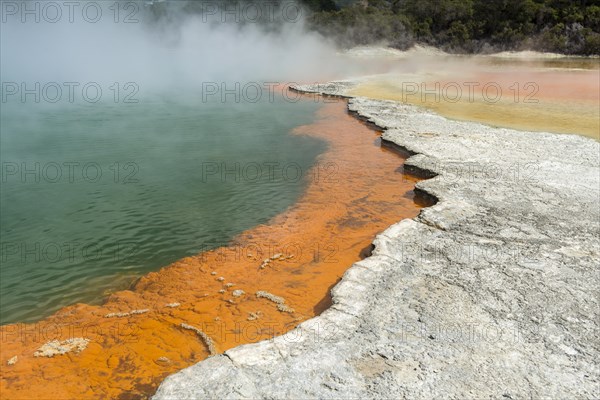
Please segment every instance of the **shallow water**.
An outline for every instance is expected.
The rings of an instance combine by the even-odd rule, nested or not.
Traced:
[[[265,222],[291,205],[302,192],[308,181],[306,173],[326,146],[322,141],[304,136],[290,135],[291,129],[312,120],[318,105],[309,101],[291,103],[279,98],[255,103],[203,103],[200,98],[179,99],[166,97],[133,104],[76,104],[66,107],[19,103],[2,105],[0,155],[2,166],[1,217],[1,298],[0,323],[32,321],[50,314],[61,307],[78,302],[97,302],[109,292],[129,286],[135,278],[181,258],[226,244],[232,237],[251,227]]]
[[[380,99],[401,101],[431,109],[440,114],[453,119],[480,122],[495,126],[531,131],[577,134],[600,140],[600,61],[596,59],[557,58],[545,59],[454,56],[442,55],[387,61],[389,72],[366,78],[350,94]]]

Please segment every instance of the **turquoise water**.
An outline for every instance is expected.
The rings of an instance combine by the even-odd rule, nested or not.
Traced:
[[[294,203],[308,182],[307,171],[326,146],[322,141],[291,134],[292,128],[312,122],[318,105],[308,101],[292,103],[276,98],[272,103],[268,98],[255,103],[203,103],[201,99],[164,97],[133,104],[95,103],[60,105],[3,103],[1,113],[0,160],[2,164],[2,188],[0,198],[1,260],[0,279],[0,323],[35,321],[64,306],[78,302],[99,302],[107,291],[125,288],[137,277],[183,257],[227,243],[234,235],[268,220]]]

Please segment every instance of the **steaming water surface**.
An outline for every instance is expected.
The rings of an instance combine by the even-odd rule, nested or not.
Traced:
[[[309,100],[291,104],[277,97],[273,102],[265,99],[257,103],[202,103],[200,99],[182,101],[158,100],[136,104],[82,104],[60,109],[32,104],[2,105],[0,158],[3,166],[1,201],[2,268],[1,273],[1,323],[33,321],[72,303],[99,301],[107,291],[125,287],[136,277],[183,257],[225,244],[236,234],[266,221],[291,205],[302,191],[308,179],[307,171],[326,146],[318,140],[289,134],[291,129],[311,121],[317,105]]]
[[[207,103],[201,99],[204,85],[255,86],[260,82],[291,82],[336,72],[339,66],[325,60],[333,58],[334,50],[322,37],[305,32],[301,19],[282,19],[280,12],[270,24],[223,22],[218,14],[208,19],[185,9],[185,2],[92,2],[101,7],[100,20],[91,22],[77,13],[72,22],[61,2],[64,17],[55,22],[9,14],[0,26],[2,101],[0,158],[2,162],[0,323],[33,321],[71,303],[99,301],[105,291],[123,288],[138,276],[178,259],[225,243],[236,234],[270,219],[293,203],[307,182],[306,172],[325,145],[318,140],[289,135],[291,128],[311,122],[318,104],[311,102],[285,102],[280,96],[273,100],[263,92],[256,104],[253,95],[239,89],[222,104],[218,93]],[[86,102],[82,88],[89,83],[98,85],[103,92],[99,103]],[[222,179],[218,173],[202,181],[203,163],[216,163],[218,169],[236,170]],[[125,97],[132,94],[131,83],[138,91],[139,104],[124,103]],[[45,92],[46,85],[62,87],[58,103],[54,103],[55,89]],[[73,104],[65,82],[76,83]],[[38,92],[21,98],[21,87]],[[262,179],[256,179],[256,165],[261,166]],[[115,104],[115,87],[121,91]],[[246,96],[237,103],[234,96]]]

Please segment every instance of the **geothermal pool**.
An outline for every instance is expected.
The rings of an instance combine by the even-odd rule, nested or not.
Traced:
[[[236,234],[267,221],[293,204],[310,180],[309,170],[326,147],[322,140],[290,134],[291,128],[311,122],[319,105],[312,101],[289,102],[279,95],[270,99],[267,95],[257,103],[239,102],[231,96],[225,103],[214,99],[167,97],[126,104],[109,102],[53,105],[15,101],[2,104],[0,150],[2,180],[0,226],[2,267],[0,271],[1,323],[35,321],[65,306],[79,302],[97,303],[110,292],[128,287],[138,277],[181,258],[224,245]]]
[[[151,394],[165,376],[209,356],[209,349],[195,334],[181,325],[196,327],[209,334],[217,352],[284,333],[330,306],[330,290],[351,264],[367,255],[374,236],[398,220],[414,217],[426,203],[417,203],[412,190],[417,179],[403,173],[402,158],[381,144],[377,134],[346,113],[346,103],[308,96],[296,102],[264,96],[258,103],[206,101],[187,92],[186,98],[165,94],[137,103],[41,104],[17,102],[2,105],[0,156],[2,163],[1,223],[2,235],[1,318],[3,338],[3,363],[18,354],[19,363],[3,371],[2,390],[32,397],[143,397]],[[364,78],[353,94],[406,101],[428,107],[450,117],[524,129],[583,134],[598,138],[598,62],[538,62],[483,58],[436,56],[403,56],[396,59],[365,59],[357,72],[379,74]],[[419,90],[408,97],[404,83],[463,86],[472,81],[497,84],[505,94],[497,101],[446,101],[451,92],[442,93],[442,101],[421,101]],[[48,340],[89,337],[89,346],[77,356],[48,359],[32,356]],[[286,300],[284,309],[257,294],[266,291]],[[537,85],[536,103],[524,102],[531,81]],[[515,103],[514,82],[519,89],[519,101]]]

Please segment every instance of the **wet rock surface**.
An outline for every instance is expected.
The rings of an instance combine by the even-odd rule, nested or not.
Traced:
[[[599,398],[599,319],[600,199],[600,142],[577,136],[515,131],[450,120],[421,109],[389,101],[354,98],[349,101],[349,110],[384,129],[383,139],[412,153],[404,168],[436,175],[431,179],[417,183],[417,189],[437,197],[438,204],[422,210],[418,217],[395,224],[375,238],[373,255],[353,265],[333,291],[333,306],[321,315],[272,340],[241,346],[199,363],[165,379],[153,399],[240,398],[469,398]],[[340,95],[352,84],[347,82],[296,89]]]

